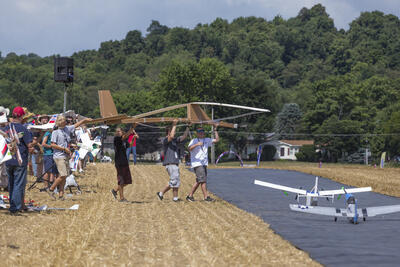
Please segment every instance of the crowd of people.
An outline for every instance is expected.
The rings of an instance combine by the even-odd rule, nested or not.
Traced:
[[[54,130],[50,128],[46,131],[30,130],[28,128],[33,125],[47,125],[51,116],[44,114],[38,116],[30,112],[25,108],[18,106],[12,110],[11,117],[7,118],[10,110],[0,107],[0,129],[8,141],[8,148],[11,154],[11,158],[0,165],[0,170],[1,180],[0,186],[8,190],[10,206],[9,210],[12,215],[17,215],[27,209],[24,203],[25,189],[27,182],[27,174],[30,169],[34,177],[39,178],[44,182],[44,187],[40,190],[47,192],[55,199],[55,191],[57,188],[59,200],[64,200],[64,187],[66,178],[70,171],[70,164],[69,160],[72,154],[72,150],[77,148],[76,144],[79,142],[79,134],[88,130],[82,125],[90,122],[91,118],[86,118],[76,122],[74,116],[65,116],[61,114],[57,116]],[[82,171],[82,160],[79,164]]]
[[[4,135],[8,137],[8,148],[13,157],[0,165],[0,187],[6,187],[9,192],[10,211],[11,215],[18,215],[26,209],[24,202],[25,190],[28,172],[30,168],[36,178],[44,182],[44,186],[40,191],[48,193],[53,199],[64,200],[64,189],[67,177],[71,170],[71,159],[74,149],[78,149],[77,145],[84,134],[90,135],[90,130],[84,125],[92,122],[91,118],[85,118],[78,121],[73,116],[57,115],[54,130],[52,127],[45,131],[35,131],[30,125],[47,125],[51,116],[44,114],[36,116],[25,108],[18,106],[13,109],[11,117],[6,118],[9,113],[8,109],[0,107],[0,129]],[[117,187],[111,190],[112,196],[122,202],[128,202],[124,196],[124,187],[132,183],[132,177],[129,166],[130,154],[133,154],[133,160],[136,165],[136,141],[139,137],[135,130],[135,124],[126,133],[120,128],[116,129],[114,140],[115,164],[117,175]],[[161,201],[171,188],[173,193],[173,202],[181,201],[178,197],[178,190],[181,184],[180,179],[179,165],[181,157],[179,148],[183,145],[190,132],[189,125],[182,136],[175,137],[178,120],[174,120],[172,126],[167,127],[166,135],[162,142],[163,150],[163,163],[169,176],[169,182],[157,195]],[[196,175],[196,181],[186,199],[191,202],[195,201],[193,195],[200,186],[205,201],[214,201],[207,193],[207,180],[208,148],[219,140],[217,129],[218,124],[214,124],[215,139],[206,138],[204,129],[200,127],[196,131],[198,136],[189,142],[188,149],[191,155],[190,161]],[[79,172],[83,171],[84,159],[80,158],[77,164]],[[89,151],[88,157],[93,158]]]

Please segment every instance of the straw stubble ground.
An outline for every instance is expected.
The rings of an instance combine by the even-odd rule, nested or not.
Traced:
[[[243,211],[220,199],[213,203],[198,201],[191,203],[185,201],[173,203],[170,191],[162,202],[157,199],[155,193],[167,184],[168,178],[163,166],[145,165],[132,166],[133,184],[126,189],[126,196],[132,203],[121,203],[114,201],[109,190],[116,182],[114,165],[108,164],[99,164],[89,167],[86,174],[78,180],[84,191],[82,195],[75,195],[66,201],[52,201],[46,194],[40,193],[35,189],[27,193],[27,199],[31,198],[42,204],[60,207],[68,207],[77,203],[81,205],[79,211],[59,211],[36,213],[27,213],[19,217],[10,216],[4,211],[0,211],[0,228],[2,232],[0,239],[0,257],[4,265],[45,266],[72,265],[77,266],[113,265],[132,266],[154,265],[177,266],[189,265],[194,266],[263,265],[291,265],[318,265],[304,252],[297,249],[277,235],[259,218]],[[194,181],[194,174],[181,167],[182,184],[179,197],[184,198]],[[201,199],[200,192],[194,198]]]

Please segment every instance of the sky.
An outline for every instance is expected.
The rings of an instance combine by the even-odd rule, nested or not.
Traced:
[[[133,30],[140,30],[144,36],[152,20],[156,20],[169,27],[183,27],[192,29],[199,23],[203,24],[210,23],[219,17],[231,21],[238,17],[256,16],[271,20],[278,14],[285,19],[295,17],[303,7],[310,8],[314,5],[320,3],[326,7],[327,12],[334,20],[336,28],[348,30],[350,22],[359,16],[361,12],[377,10],[400,17],[400,0],[273,0],[0,0],[0,51],[3,58],[10,52],[14,52],[19,55],[33,53],[43,57],[57,54],[63,56],[70,56],[75,52],[91,49],[98,49],[101,42],[112,40],[120,40],[125,38],[127,32]]]

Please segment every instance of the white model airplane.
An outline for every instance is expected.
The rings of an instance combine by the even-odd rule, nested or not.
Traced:
[[[83,133],[85,134],[81,134],[80,139],[81,137],[81,142],[79,151],[78,151],[80,159],[84,159],[86,155],[88,152],[92,152],[94,158],[96,156],[99,149],[97,149],[101,146],[101,142],[99,139],[91,140],[88,133]],[[98,148],[94,148],[94,145],[98,146],[96,147]]]
[[[335,195],[339,195],[349,193],[356,193],[373,191],[371,187],[354,188],[348,189],[344,189],[344,188],[336,190],[319,190],[318,185],[318,177],[316,177],[314,187],[309,191],[302,189],[303,188],[298,189],[280,185],[270,183],[257,180],[254,181],[254,184],[281,190],[285,192],[289,192],[296,193],[296,199],[299,203],[300,198],[306,198],[306,206],[318,206],[318,198],[325,198],[333,200]]]
[[[294,204],[290,204],[289,206],[291,210],[300,212],[323,215],[329,216],[333,216],[335,221],[337,221],[337,217],[344,217],[348,218],[349,222],[356,224],[358,223],[358,219],[362,218],[365,221],[367,217],[371,217],[398,212],[400,212],[400,205],[393,205],[372,207],[358,208],[357,200],[355,198],[351,193],[369,192],[373,189],[370,187],[356,188],[332,190],[324,190],[320,191],[318,188],[318,177],[316,177],[315,185],[310,192],[308,191],[270,183],[257,180],[254,181],[255,184],[288,192],[296,193],[297,194],[296,198],[298,202],[301,197],[306,197],[306,205]],[[346,208],[322,207],[317,206],[317,201],[319,197],[325,197],[333,201],[335,195],[341,195],[345,193],[345,200]]]
[[[79,208],[79,204],[75,204],[69,208],[63,208],[49,207],[46,205],[41,206],[37,207],[28,207],[28,210],[32,211],[41,212],[39,211],[56,210],[78,210]]]
[[[55,126],[55,124],[57,117],[60,114],[53,114],[55,115],[51,115],[49,120],[48,123],[41,125],[29,125],[28,128],[29,130],[34,131],[46,131],[53,130]]]

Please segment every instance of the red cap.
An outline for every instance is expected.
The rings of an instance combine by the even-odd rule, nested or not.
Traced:
[[[20,117],[26,114],[25,113],[25,112],[22,107],[18,106],[14,108],[13,111],[12,115],[15,117]]]

